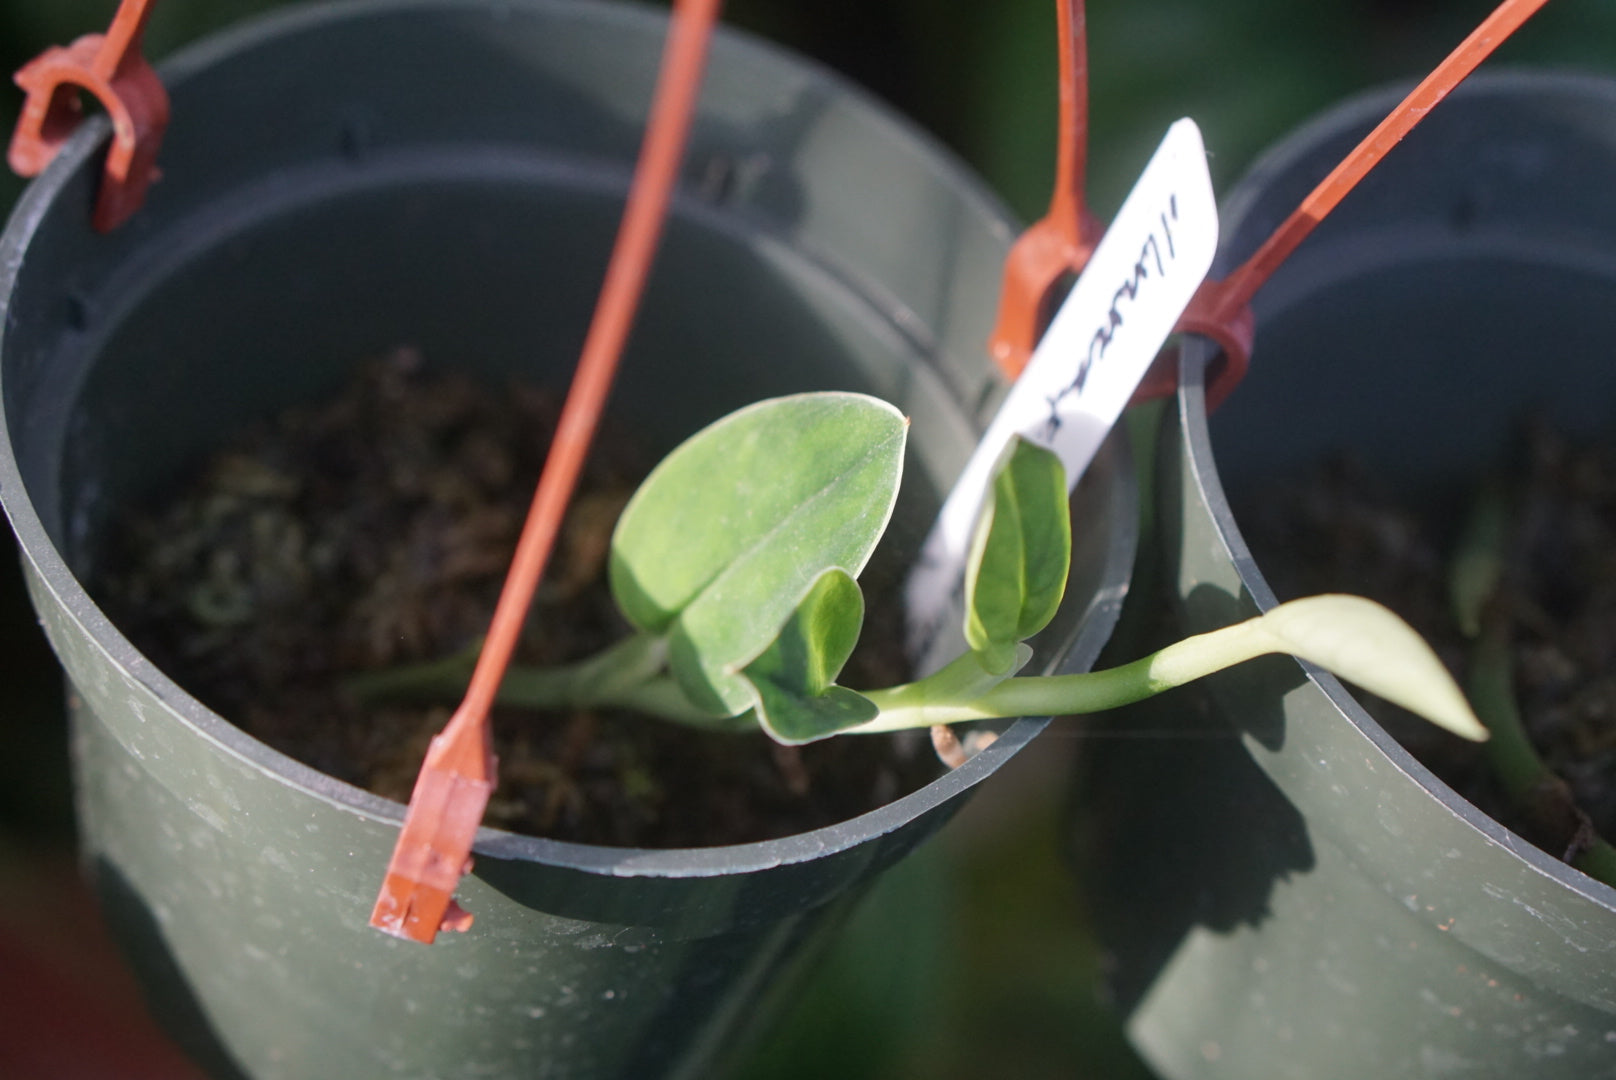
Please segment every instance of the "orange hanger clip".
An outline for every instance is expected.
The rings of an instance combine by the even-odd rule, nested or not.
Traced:
[[[160,79],[141,53],[142,36],[154,0],[123,0],[107,33],[82,36],[67,47],[52,47],[16,72],[15,81],[27,94],[8,152],[8,165],[21,176],[34,177],[47,167],[84,117],[79,91],[88,90],[102,103],[112,121],[113,135],[92,220],[97,231],[110,232],[141,207],[151,181],[159,174],[154,162],[169,118],[169,97]]]
[[[1009,379],[1015,379],[1025,367],[1050,318],[1061,285],[1083,269],[1105,229],[1103,224],[1088,211],[1084,197],[1089,109],[1086,16],[1083,0],[1056,0],[1059,65],[1059,122],[1055,184],[1048,213],[1016,239],[1006,259],[997,323],[989,342],[990,355]]]

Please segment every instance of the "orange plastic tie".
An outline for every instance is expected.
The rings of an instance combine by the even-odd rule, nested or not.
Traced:
[[[1059,62],[1059,124],[1055,186],[1046,216],[1023,232],[1012,246],[1006,260],[997,323],[989,342],[990,354],[1007,377],[1014,380],[1026,366],[1047,322],[1049,304],[1056,287],[1069,275],[1079,273],[1086,264],[1105,227],[1087,211],[1084,194],[1088,128],[1088,79],[1085,6],[1082,0],[1056,0]]]
[[[134,213],[143,202],[149,185],[159,174],[154,162],[169,118],[169,98],[162,82],[141,53],[141,39],[154,0],[123,0],[108,33],[82,36],[67,47],[52,47],[17,71],[15,81],[27,94],[8,152],[8,165],[21,176],[34,177],[48,166],[83,119],[80,90],[88,90],[103,104],[114,128],[92,221],[95,230],[108,233]]]
[[[518,546],[465,698],[442,733],[433,739],[412,795],[407,815],[370,921],[372,926],[400,937],[431,944],[440,929],[467,930],[473,918],[451,899],[462,875],[470,869],[470,849],[495,781],[496,767],[488,715],[515,647],[591,443],[659,241],[686,144],[720,0],[676,0],[647,129],[602,290]]]
[[[1310,233],[1375,166],[1463,80],[1549,0],[1506,0],[1473,32],[1368,135],[1316,187],[1245,263],[1221,281],[1206,280],[1177,326],[1179,331],[1211,337],[1222,349],[1224,361],[1209,378],[1207,394],[1208,407],[1213,410],[1225,400],[1248,369],[1254,332],[1254,318],[1249,305],[1258,290]],[[1153,371],[1141,389],[1142,394],[1172,393],[1176,387],[1176,372]]]

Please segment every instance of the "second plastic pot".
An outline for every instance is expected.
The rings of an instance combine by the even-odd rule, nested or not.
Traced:
[[[388,938],[366,923],[404,808],[324,776],[259,744],[199,703],[132,647],[86,591],[117,515],[247,423],[340,386],[356,360],[408,343],[438,366],[559,383],[574,363],[627,188],[666,24],[657,12],[608,4],[397,0],[316,7],[278,15],[199,45],[164,68],[175,106],[158,184],[139,215],[108,237],[88,227],[106,124],[90,123],[21,201],[3,241],[0,490],[20,540],[35,604],[71,682],[81,842],[99,894],[160,1015],[215,1075],[264,1077],[707,1076],[758,1004],[862,887],[941,825],[969,792],[1039,731],[1045,720],[1018,720],[990,749],[916,793],[844,824],[763,844],[672,852],[586,847],[484,830],[461,894],[476,926],[428,948]],[[912,551],[1002,388],[983,354],[1011,223],[967,175],[928,142],[825,72],[728,33],[717,40],[682,188],[612,407],[656,448],[753,399],[809,388],[858,388],[893,401],[912,417],[911,468],[893,536]],[[1043,650],[1047,663],[1087,664],[1107,635],[1131,564],[1134,523],[1126,472],[1107,456],[1078,497],[1083,526],[1064,633]]]
[[[1083,875],[1116,966],[1114,985],[1138,1049],[1166,1078],[1616,1077],[1616,892],[1529,845],[1462,799],[1386,733],[1339,682],[1289,658],[1269,658],[1208,680],[1206,694],[1184,694],[1130,717],[1159,738],[1094,746],[1085,792]],[[1472,81],[1441,106],[1317,230],[1258,296],[1256,347],[1249,375],[1209,424],[1203,392],[1210,348],[1187,347],[1177,415],[1166,424],[1157,475],[1166,585],[1185,632],[1208,630],[1273,606],[1275,598],[1246,545],[1224,492],[1258,493],[1278,478],[1304,476],[1326,453],[1348,451],[1382,480],[1418,497],[1463,490],[1504,452],[1527,408],[1544,408],[1564,430],[1583,435],[1616,431],[1616,199],[1616,83],[1596,78],[1509,74]],[[1234,267],[1401,97],[1391,89],[1348,103],[1304,128],[1263,158],[1227,201],[1223,266]]]

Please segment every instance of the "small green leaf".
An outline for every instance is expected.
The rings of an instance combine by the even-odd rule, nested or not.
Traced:
[[[1072,547],[1065,472],[1056,454],[1016,436],[996,472],[974,536],[967,567],[966,592],[969,601],[964,631],[968,642],[990,672],[1007,672],[1016,659],[1016,645],[1045,627],[1057,611],[1065,589]]]
[[[803,698],[765,680],[754,684],[757,695],[757,709],[766,732],[777,742],[787,745],[798,745],[826,738],[876,719],[880,709],[866,697],[845,687],[833,686],[814,698]]]
[[[880,710],[863,695],[832,684],[858,641],[864,610],[862,593],[853,578],[840,569],[829,569],[810,588],[774,641],[743,670],[755,693],[757,713],[767,732],[780,743],[794,744],[812,741],[873,720]]]
[[[773,641],[800,598],[826,570],[835,566],[854,576],[862,569],[889,520],[901,476],[907,421],[893,406],[865,395],[829,392],[772,399],[730,414],[687,440],[653,471],[626,508],[613,537],[610,577],[614,595],[628,620],[645,631],[668,634],[670,669],[694,704],[718,713],[741,712],[753,703],[751,685],[734,673]]]
[[[857,582],[844,571],[834,568],[825,571],[803,596],[773,642],[758,657],[744,667],[749,678],[765,677],[809,697],[818,694],[833,684],[857,643],[864,615],[863,595]]]
[[[1409,710],[1464,738],[1483,742],[1488,736],[1452,677],[1426,641],[1403,620],[1379,604],[1358,596],[1327,594],[1286,602],[1252,621],[1274,643],[1274,651],[1287,652],[1325,668],[1337,676]]]

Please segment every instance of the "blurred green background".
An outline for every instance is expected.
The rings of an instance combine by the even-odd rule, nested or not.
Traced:
[[[1103,961],[1085,930],[1080,890],[1062,865],[1060,813],[1067,759],[1081,750],[1080,728],[1056,725],[944,835],[883,880],[812,974],[802,1002],[786,1014],[740,1072],[748,1078],[834,1077],[855,1080],[1148,1076],[1128,1050],[1099,993]],[[1093,0],[1089,12],[1092,120],[1089,189],[1093,208],[1108,218],[1168,125],[1185,114],[1200,122],[1210,152],[1214,183],[1224,193],[1261,148],[1321,108],[1363,87],[1421,76],[1491,10],[1491,0]],[[1054,2],[1039,0],[729,0],[725,20],[838,68],[951,145],[1027,221],[1042,213],[1052,176],[1055,114]],[[37,890],[41,866],[61,863],[71,846],[71,814],[60,692],[48,650],[36,632],[9,550],[0,553],[0,631],[8,645],[0,669],[0,910]],[[1554,0],[1488,63],[1616,69],[1616,5],[1606,0]],[[107,26],[117,0],[0,0],[0,66],[12,71],[43,48]],[[160,0],[148,33],[148,54],[159,58],[187,40],[274,5],[273,0]],[[8,174],[0,179],[0,203],[9,207],[22,185]],[[21,95],[0,93],[0,113],[9,129]]]

